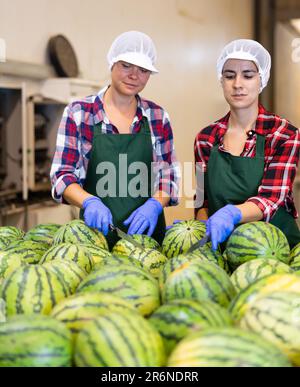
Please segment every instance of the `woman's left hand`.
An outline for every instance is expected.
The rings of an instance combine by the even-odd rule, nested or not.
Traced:
[[[141,234],[148,229],[147,235],[150,236],[152,235],[155,229],[159,215],[162,213],[163,209],[162,205],[154,198],[150,198],[141,206],[134,211],[123,223],[126,226],[130,225],[128,230],[128,234],[132,235],[133,234]]]
[[[223,242],[229,237],[233,230],[235,225],[239,223],[242,218],[242,214],[239,208],[233,205],[229,204],[219,210],[210,217],[206,223],[206,233],[210,236],[212,244],[212,248],[215,252],[217,250],[218,244]]]

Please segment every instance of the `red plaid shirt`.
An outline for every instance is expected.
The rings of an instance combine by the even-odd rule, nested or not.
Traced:
[[[296,218],[298,217],[297,211],[294,204],[292,188],[296,174],[299,159],[300,141],[300,132],[286,120],[269,112],[260,104],[259,111],[256,123],[255,132],[265,136],[265,165],[263,178],[261,184],[255,197],[251,197],[246,201],[254,203],[260,208],[263,213],[264,220],[268,222],[274,215],[279,207],[283,207]],[[203,170],[205,173],[211,150],[216,141],[219,145],[219,151],[224,152],[223,139],[227,129],[228,120],[230,116],[230,111],[226,116],[199,132],[194,142],[195,162],[202,163]],[[252,138],[248,138],[241,156],[244,157],[254,157],[256,153],[256,134]],[[208,202],[206,198],[203,205],[204,209],[208,207]]]
[[[86,97],[84,100],[74,102],[66,107],[58,129],[56,148],[52,164],[50,175],[52,186],[52,196],[58,202],[64,202],[63,195],[65,189],[72,183],[76,183],[82,186],[84,185],[92,147],[93,137],[93,126],[102,122],[102,132],[108,134],[118,134],[117,128],[111,124],[105,113],[103,105],[103,97],[107,87],[105,87],[95,96]],[[150,101],[141,98],[137,96],[138,105],[137,112],[130,129],[132,134],[140,132],[143,115],[147,118],[150,126],[153,154],[153,160],[158,166],[158,171],[157,176],[154,182],[154,193],[158,190],[168,193],[171,198],[169,204],[170,206],[178,204],[178,197],[180,173],[180,169],[177,161],[174,147],[173,134],[168,114],[164,109]]]

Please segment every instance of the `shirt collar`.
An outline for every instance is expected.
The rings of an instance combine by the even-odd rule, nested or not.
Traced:
[[[258,134],[266,136],[274,127],[275,123],[275,119],[274,115],[266,110],[262,104],[259,104],[258,110],[258,114],[255,126],[255,132]],[[228,123],[230,116],[230,112],[228,112],[224,117],[217,121],[217,125],[219,126],[219,135],[222,137],[225,133],[227,129]]]
[[[100,90],[96,96],[94,103],[93,109],[94,119],[94,124],[97,124],[101,122],[109,123],[109,121],[105,113],[103,105],[104,95],[107,90],[109,86],[110,85],[107,85]],[[143,116],[146,116],[145,109],[143,105],[143,102],[139,95],[136,95],[137,101],[137,110],[136,115],[133,121],[133,123],[137,122],[142,120]]]

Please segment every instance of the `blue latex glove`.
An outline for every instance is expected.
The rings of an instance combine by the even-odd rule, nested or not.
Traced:
[[[154,198],[149,198],[143,205],[139,207],[123,222],[126,227],[130,224],[128,231],[128,234],[132,235],[133,234],[141,234],[148,229],[147,235],[151,236],[153,233],[157,224],[158,216],[162,213],[163,209],[162,205]]]
[[[112,214],[108,207],[104,205],[100,198],[93,196],[94,197],[89,197],[83,201],[84,219],[86,225],[97,229],[107,236],[109,229],[109,224],[113,224]]]
[[[210,235],[212,243],[212,250],[216,251],[219,243],[221,243],[225,241],[233,231],[235,225],[239,223],[242,218],[242,214],[240,210],[235,206],[229,204],[219,210],[210,217],[206,223],[206,234]]]
[[[171,229],[174,225],[181,222],[183,220],[174,220],[172,225],[167,226],[166,229],[167,230]]]

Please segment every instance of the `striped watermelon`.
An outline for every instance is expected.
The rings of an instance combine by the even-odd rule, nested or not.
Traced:
[[[290,263],[292,270],[293,270],[300,273],[300,243],[299,243],[291,250],[290,255]]]
[[[196,332],[189,335],[181,341],[172,353],[168,362],[168,367],[290,367],[291,365],[288,359],[276,346],[264,339],[259,335],[236,328],[229,327],[227,328],[211,328]]]
[[[299,258],[300,260],[300,243],[299,243],[291,250],[290,255],[290,260],[292,263],[295,259]]]
[[[131,304],[120,298],[107,293],[96,293],[88,292],[86,293],[78,293],[63,300],[53,308],[51,315],[65,324],[72,333],[74,338],[88,322],[100,316],[105,315],[113,311],[117,312],[130,311],[134,314],[137,313],[135,309]]]
[[[120,239],[114,246],[112,250],[112,252],[114,255],[121,256],[126,256],[128,257],[132,255],[135,251],[135,250],[142,251],[141,249],[135,246],[131,243],[125,239]],[[138,239],[136,237],[136,235],[134,239]],[[153,250],[157,251],[157,249],[155,249]],[[142,242],[141,245],[143,246]]]
[[[48,316],[16,316],[9,318],[7,322],[0,325],[0,367],[66,367],[71,366],[72,356],[71,335],[67,328],[60,322]]]
[[[44,224],[40,224],[32,228],[25,234],[24,239],[25,240],[31,240],[36,242],[40,242],[50,244],[48,245],[52,244],[53,238],[55,234],[61,226],[62,225],[51,223],[46,223]]]
[[[221,267],[223,269],[229,274],[230,274],[230,270],[227,261],[219,251],[213,251],[209,242],[203,246],[203,247],[193,251],[193,252],[188,254],[186,253],[183,255],[187,255],[192,258],[197,257],[201,258],[205,258]]]
[[[58,259],[69,260],[74,262],[80,266],[84,270],[88,273],[91,271],[94,263],[92,257],[92,256],[88,250],[85,246],[76,244],[68,243],[62,243],[57,245],[52,246],[43,256],[40,262],[42,264]]]
[[[299,293],[287,292],[272,292],[256,299],[255,303],[251,305],[240,322],[240,327],[259,334],[267,340],[277,346],[290,360],[296,366],[300,366],[300,298]]]
[[[167,355],[170,354],[178,342],[190,333],[196,330],[202,330],[208,327],[222,327],[232,325],[232,320],[228,311],[212,301],[202,301],[183,299],[178,300],[173,300],[168,303],[161,306],[151,315],[149,320],[153,326],[157,329],[163,339]]]
[[[183,254],[188,251],[190,247],[204,236],[206,229],[206,227],[204,223],[197,220],[188,220],[177,223],[170,228],[166,233],[165,237],[162,244],[162,252],[165,256],[169,258]]]
[[[160,304],[160,295],[157,281],[146,271],[137,267],[122,264],[118,266],[103,266],[103,268],[89,274],[86,278],[79,286],[76,293],[85,292],[107,292],[128,301],[143,315],[150,315]]]
[[[274,274],[269,276],[261,278],[250,285],[246,288],[239,292],[237,296],[232,300],[229,306],[229,310],[233,318],[237,323],[242,318],[251,305],[255,302],[257,298],[263,295],[278,291],[289,292],[295,292],[300,294],[300,279],[298,275],[292,274]]]
[[[246,262],[237,268],[231,276],[231,280],[237,291],[238,292],[250,285],[252,283],[259,279],[272,274],[281,273],[293,273],[292,269],[287,265],[277,260],[261,258]]]
[[[6,310],[5,301],[2,299],[0,299],[0,323],[2,323],[6,321]],[[0,285],[1,287],[1,283]]]
[[[132,258],[136,259],[142,263],[144,267],[148,269],[152,275],[156,278],[158,278],[163,265],[167,262],[167,258],[161,253],[157,250],[148,248],[140,249],[134,246],[129,242],[123,239],[118,241],[113,248],[112,252],[113,254],[121,257],[123,256]]]
[[[162,290],[162,297],[163,303],[169,302],[171,300],[184,298],[189,299],[206,300],[210,300],[219,304],[222,306],[227,306],[236,293],[234,288],[227,273],[219,267],[213,263],[204,261],[185,262],[169,275]]]
[[[290,267],[294,272],[294,273],[299,275],[300,273],[300,260],[296,260],[298,261],[294,261],[290,266]]]
[[[160,287],[162,290],[167,279],[170,275],[172,273],[184,264],[188,262],[197,262],[201,261],[210,262],[204,256],[200,256],[200,255],[194,257],[193,255],[179,255],[168,260],[162,269],[158,279]]]
[[[10,240],[4,237],[1,237],[0,235],[0,252],[3,249],[7,248],[11,242]]]
[[[93,261],[94,265],[98,263],[102,262],[103,259],[110,258],[112,257],[112,253],[111,253],[107,250],[103,248],[95,246],[91,244],[82,244],[82,246],[86,248],[90,253],[92,256]]]
[[[74,262],[70,260],[62,259],[55,259],[55,260],[43,263],[43,266],[50,271],[54,273],[60,278],[61,282],[64,286],[67,294],[73,294],[79,285],[84,279],[87,275],[87,272]]]
[[[17,268],[26,265],[26,263],[25,263],[20,255],[14,255],[4,251],[0,252],[0,279],[2,278],[6,278],[9,274]]]
[[[6,303],[6,307],[7,315],[24,314],[32,314],[36,313],[41,314],[49,314],[54,305],[69,294],[67,294],[63,285],[57,276],[43,266],[35,265],[27,265],[14,270],[3,282],[0,291],[0,298],[3,298]]]
[[[75,345],[75,365],[82,367],[90,366],[97,367],[159,367],[164,366],[166,361],[162,339],[150,323],[141,316],[128,311],[125,311],[117,313],[113,312],[89,322],[78,335]]]
[[[141,262],[134,258],[122,256],[123,257],[119,256],[112,255],[111,257],[105,258],[100,262],[94,265],[93,270],[94,271],[101,269],[104,266],[117,266],[121,264],[132,265],[145,270],[148,271],[146,267]]]
[[[77,220],[73,220],[62,226],[59,229],[54,236],[53,243],[54,245],[64,243],[88,244],[89,243],[104,249],[108,250],[108,246],[107,241],[105,237],[101,232],[96,229],[88,227],[82,220],[75,219]]]
[[[143,234],[133,234],[132,237],[140,244],[144,247],[146,248],[155,249],[160,251],[161,247],[157,241],[153,238],[147,235]]]
[[[23,238],[25,234],[22,230],[17,228],[18,227],[10,226],[1,226],[0,229],[0,250],[4,249],[10,245],[14,241],[23,239]]]
[[[287,264],[289,263],[290,248],[286,237],[283,232],[273,225],[262,221],[257,222],[253,222],[242,224],[234,230],[227,242],[226,249],[227,258],[230,266],[234,270],[243,263],[258,258],[275,259]]]
[[[42,257],[49,248],[49,245],[44,243],[40,243],[28,240],[27,241],[23,240],[19,240],[14,242],[7,247],[3,252],[7,253],[11,255],[20,257],[23,262],[30,264],[35,264],[39,263]]]

